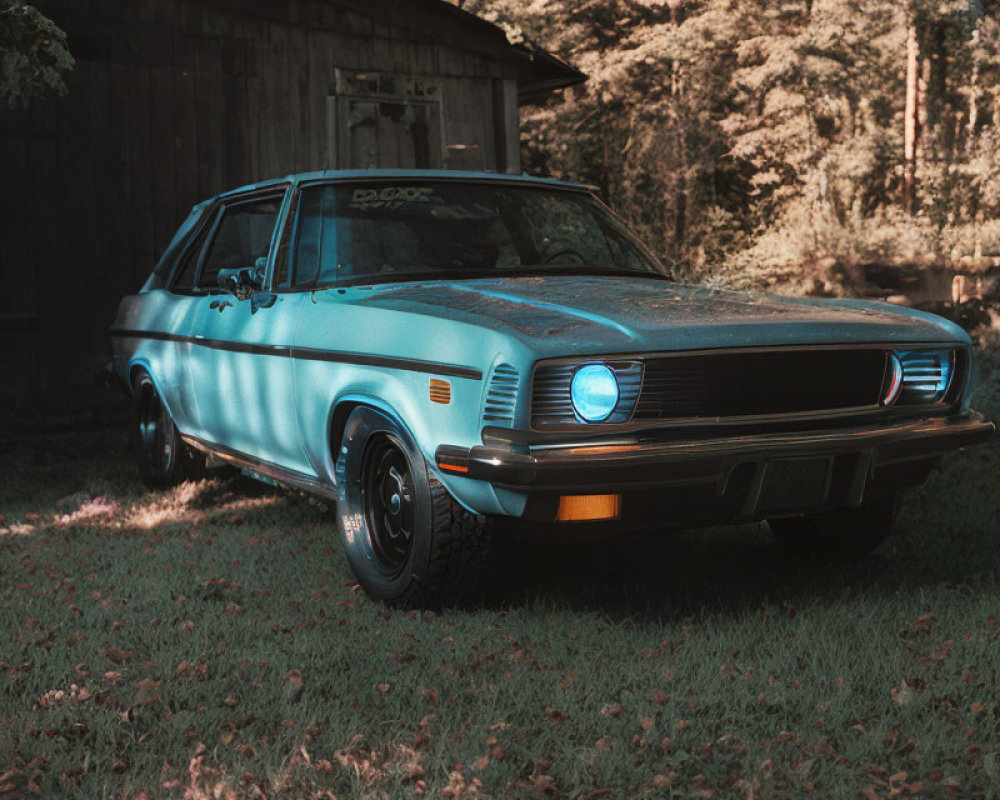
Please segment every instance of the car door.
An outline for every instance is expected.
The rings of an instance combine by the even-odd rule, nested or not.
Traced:
[[[187,242],[181,247],[165,288],[153,288],[141,295],[141,319],[121,321],[125,327],[154,331],[156,337],[144,340],[141,350],[136,352],[136,360],[150,372],[175,424],[184,434],[198,434],[201,423],[191,375],[192,362],[200,355],[190,342],[196,327],[201,298],[196,295],[194,284],[199,257],[217,214],[214,208],[196,210]]]
[[[200,256],[195,290],[200,294],[195,320],[191,380],[196,398],[201,431],[207,442],[292,470],[302,471],[304,461],[295,424],[291,349],[300,295],[294,293],[268,294],[241,300],[218,284],[221,270],[255,268],[265,284],[271,265],[286,193],[283,189],[232,198],[222,205]]]

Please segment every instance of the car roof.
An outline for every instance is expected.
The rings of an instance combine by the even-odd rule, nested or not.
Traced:
[[[328,170],[299,173],[246,185],[224,192],[200,202],[194,208],[200,208],[221,199],[267,188],[316,181],[349,181],[390,179],[445,180],[524,184],[582,191],[591,191],[587,186],[571,182],[530,176],[525,173],[518,175],[492,172],[419,169],[364,169],[360,170]]]

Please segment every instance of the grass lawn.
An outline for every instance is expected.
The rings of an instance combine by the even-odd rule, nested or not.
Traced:
[[[544,798],[999,797],[1000,773],[1000,445],[952,455],[924,487],[909,494],[896,538],[867,560],[849,564],[803,562],[782,557],[762,525],[568,546],[502,546],[485,586],[486,602],[474,609],[419,614],[391,611],[365,598],[346,569],[329,510],[229,475],[149,495],[141,489],[122,431],[7,438],[0,450],[0,797],[177,798]],[[1000,350],[983,357],[987,381],[975,405],[1000,418]]]

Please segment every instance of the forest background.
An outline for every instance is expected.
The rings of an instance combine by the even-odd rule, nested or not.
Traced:
[[[913,270],[931,267],[981,276],[974,293],[995,296],[1000,252],[1000,159],[997,124],[1000,119],[1000,3],[983,0],[795,0],[757,3],[744,0],[467,0],[462,7],[506,28],[510,40],[535,40],[585,72],[590,79],[547,106],[526,109],[521,123],[526,170],[589,183],[636,228],[679,278],[733,286],[776,286],[809,294],[842,294],[863,290],[865,268]]]

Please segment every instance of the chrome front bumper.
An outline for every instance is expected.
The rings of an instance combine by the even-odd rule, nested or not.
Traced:
[[[621,492],[638,496],[678,488],[676,506],[728,498],[730,506],[710,518],[733,519],[860,504],[868,491],[888,491],[921,482],[941,454],[991,440],[996,427],[974,411],[961,416],[929,418],[898,423],[817,430],[678,440],[649,438],[631,442],[494,446],[485,445],[469,448],[442,446],[437,449],[435,463],[442,473],[487,481],[499,487],[541,495]]]

